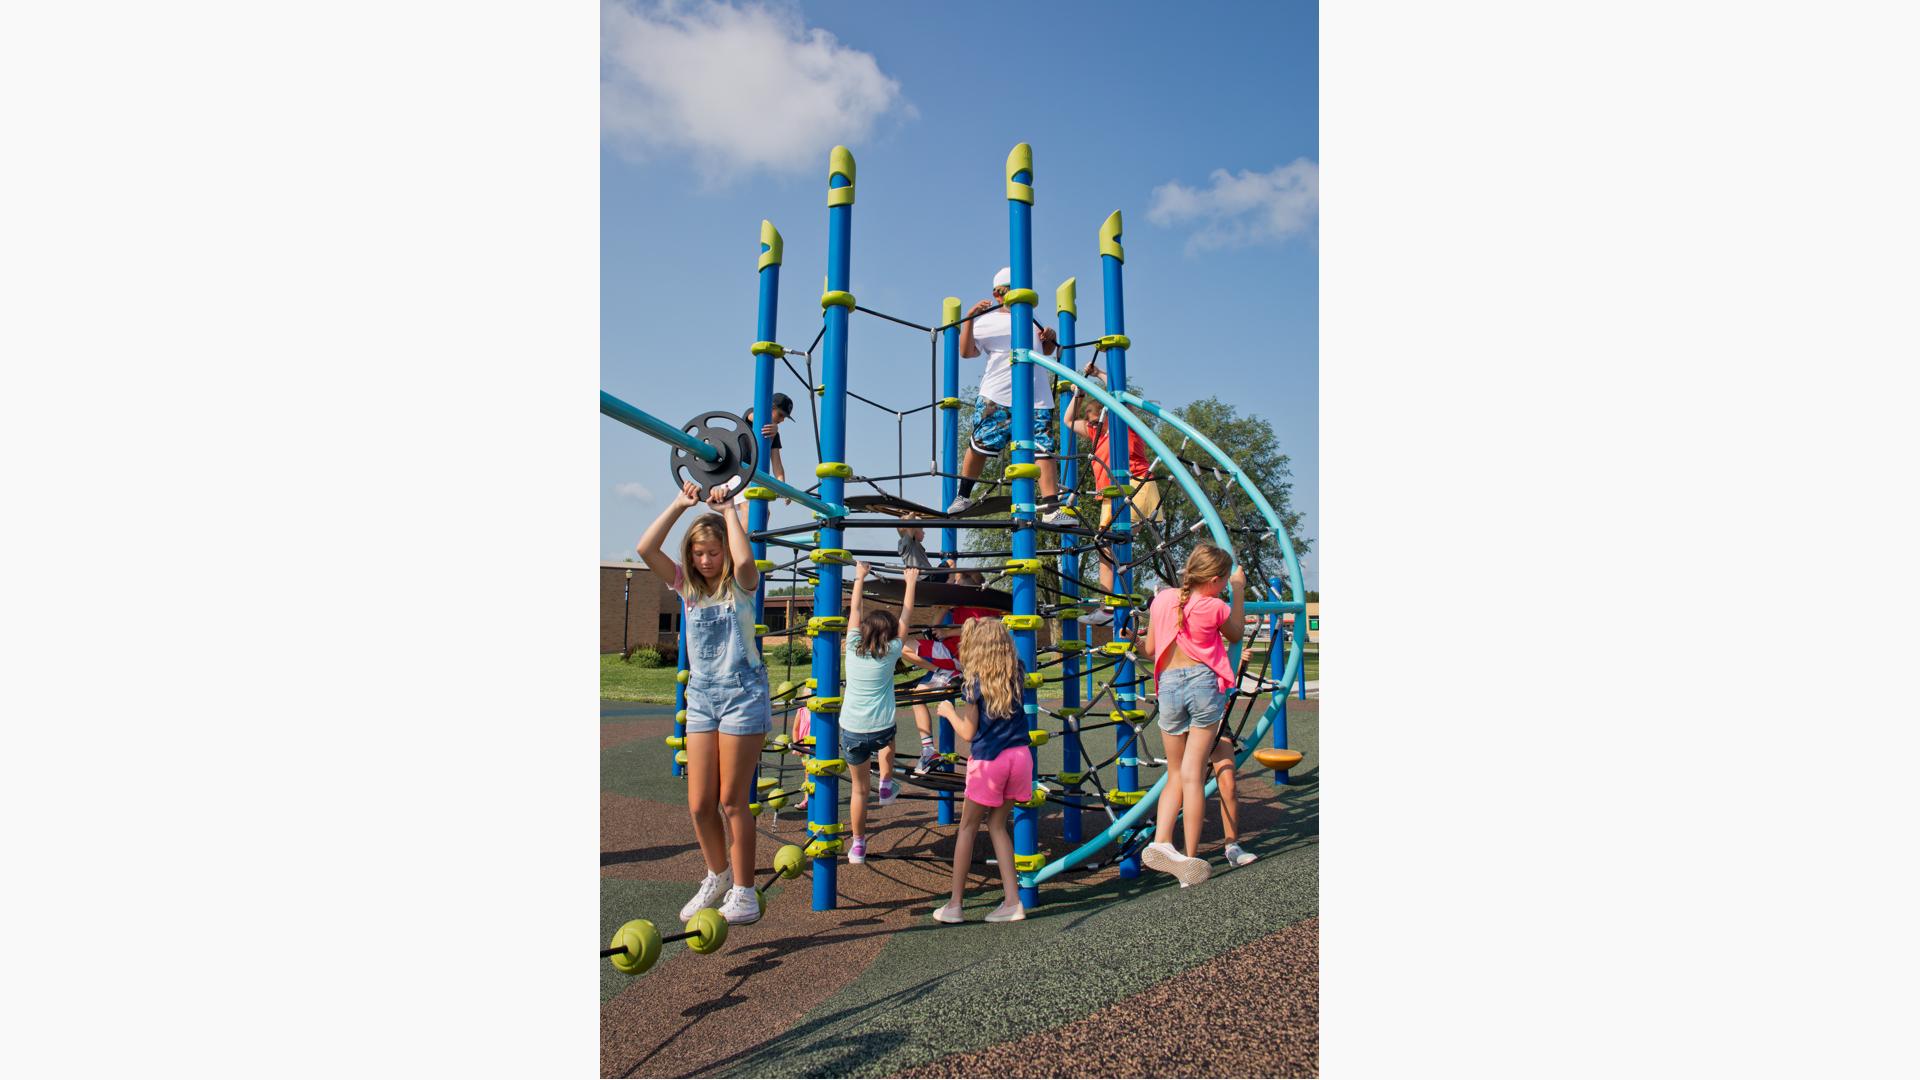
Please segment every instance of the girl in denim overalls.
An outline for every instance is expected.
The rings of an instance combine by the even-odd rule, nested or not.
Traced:
[[[685,601],[687,664],[685,741],[689,808],[708,874],[680,915],[686,921],[702,908],[717,907],[729,923],[752,923],[761,916],[753,881],[757,833],[749,809],[755,770],[772,723],[767,678],[754,637],[753,610],[758,574],[743,521],[727,510],[726,488],[715,485],[706,501],[721,512],[703,516],[690,525],[682,541],[679,565],[662,553],[661,544],[681,513],[702,501],[698,486],[688,482],[674,501],[648,529],[636,547],[641,558]]]

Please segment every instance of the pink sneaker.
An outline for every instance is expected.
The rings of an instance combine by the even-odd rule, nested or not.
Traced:
[[[865,862],[866,842],[864,837],[853,837],[848,850],[847,861],[852,864],[861,864]]]

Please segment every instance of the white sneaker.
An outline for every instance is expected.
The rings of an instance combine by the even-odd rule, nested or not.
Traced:
[[[960,908],[949,903],[931,912],[931,917],[938,922],[953,924],[964,923],[965,919]]]
[[[951,516],[957,516],[963,513],[973,505],[973,500],[965,496],[957,496],[946,509],[946,515]]]
[[[876,785],[876,795],[875,802],[876,806],[886,806],[891,805],[897,800],[898,791],[895,785],[890,781],[882,781]]]
[[[680,911],[680,918],[683,923],[691,919],[698,910],[718,906],[721,897],[727,886],[727,876],[709,872],[694,896]]]
[[[1078,522],[1064,507],[1042,516],[1041,521],[1047,524],[1058,526],[1070,526]]]
[[[1113,620],[1113,615],[1111,611],[1104,609],[1099,609],[1078,621],[1083,625],[1095,626],[1112,624]]]
[[[1210,866],[1205,860],[1186,856],[1175,849],[1171,843],[1152,843],[1142,851],[1142,861],[1151,868],[1171,874],[1186,885],[1197,884],[1207,879],[1210,874]]]
[[[758,921],[762,914],[755,889],[748,887],[736,886],[728,891],[725,902],[720,906],[720,914],[730,924],[748,924]]]
[[[1224,854],[1227,862],[1233,867],[1239,867],[1244,866],[1256,860],[1258,856],[1245,850],[1237,843],[1226,846]]]

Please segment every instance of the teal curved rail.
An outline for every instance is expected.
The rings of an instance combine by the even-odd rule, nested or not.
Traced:
[[[1203,490],[1166,443],[1108,390],[1075,371],[1031,350],[1015,349],[1011,355],[1012,362],[1037,364],[1075,386],[1121,418],[1132,432],[1165,461],[1172,477],[1182,488],[1200,511],[1217,545],[1230,552],[1233,547],[1221,519]],[[1022,884],[1037,885],[1080,863],[1125,834],[1130,834],[1135,823],[1155,804],[1167,780],[1167,772],[1163,770],[1161,777],[1128,812],[1115,819],[1105,830],[1068,854],[1052,861],[1030,876],[1021,875]],[[1270,723],[1270,716],[1263,716],[1262,734]]]

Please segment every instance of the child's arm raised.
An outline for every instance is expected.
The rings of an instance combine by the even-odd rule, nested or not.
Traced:
[[[905,588],[899,624],[901,629],[901,636],[905,637],[907,628],[911,625],[917,584],[920,574],[919,568],[910,566],[904,569]]]
[[[1238,643],[1243,639],[1245,632],[1244,604],[1247,584],[1244,568],[1235,565],[1229,579],[1229,583],[1233,596],[1230,615],[1222,628],[1223,637],[1230,643]]]
[[[865,562],[856,562],[855,576],[847,619],[849,632],[859,627],[862,617],[862,610],[864,583],[871,567]],[[863,644],[862,648],[871,648],[871,646]]]
[[[736,508],[730,505],[730,497],[725,485],[715,485],[709,493],[708,502],[725,521],[730,558],[733,562],[734,580],[744,590],[752,592],[758,587],[758,572],[745,526]]]
[[[677,519],[689,508],[699,503],[699,487],[688,481],[671,503],[645,531],[636,546],[636,550],[646,565],[664,582],[671,584],[678,575],[678,566],[662,549],[662,545]]]

